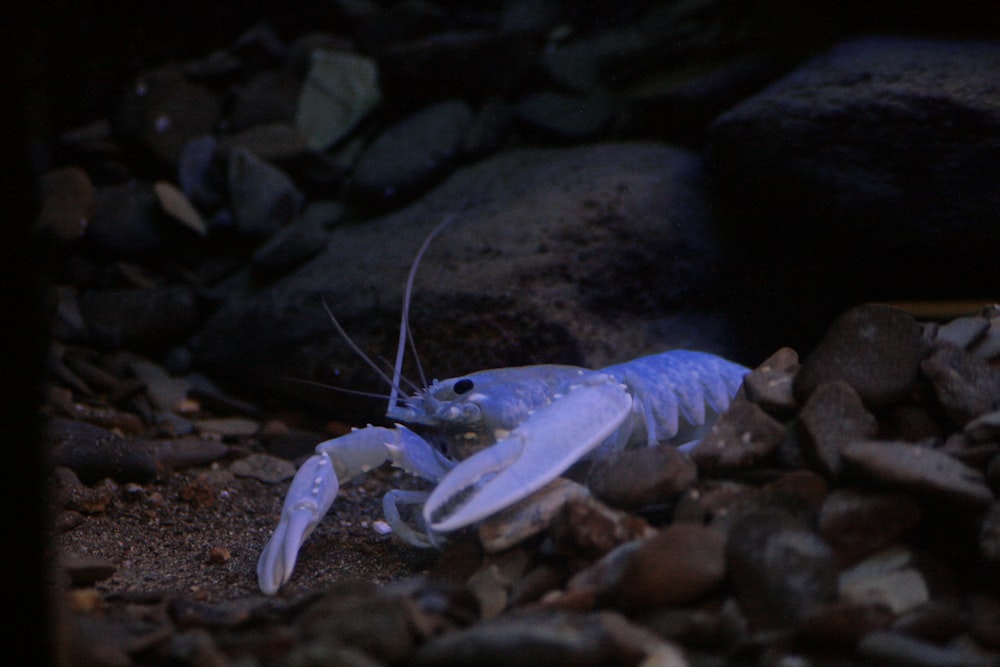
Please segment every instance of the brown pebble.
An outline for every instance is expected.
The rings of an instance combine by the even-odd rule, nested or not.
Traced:
[[[696,524],[675,523],[643,543],[628,561],[620,581],[619,594],[622,604],[631,609],[645,609],[666,606],[687,604],[696,600],[719,585],[726,575],[725,552],[726,537],[717,530]]]
[[[215,565],[223,564],[231,560],[231,552],[226,547],[216,546],[210,550],[208,559],[211,564],[217,564]]]
[[[840,449],[850,442],[872,438],[877,432],[877,420],[864,406],[856,391],[846,382],[836,380],[821,384],[815,389],[800,412],[797,426],[802,444],[822,473],[835,478],[841,471]]]
[[[778,447],[786,435],[785,427],[758,406],[744,399],[737,399],[689,454],[700,469],[721,470],[750,466],[772,454]]]

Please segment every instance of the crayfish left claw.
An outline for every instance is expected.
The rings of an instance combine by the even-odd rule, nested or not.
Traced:
[[[261,553],[257,566],[258,583],[261,591],[272,596],[290,578],[296,564],[298,552],[302,544],[327,512],[337,495],[339,488],[338,478],[329,456],[325,452],[313,456],[299,469],[290,486],[277,527]]]
[[[628,417],[632,409],[632,399],[623,386],[608,375],[589,376],[587,383],[573,388],[550,405],[536,412],[504,439],[458,464],[442,479],[425,504],[423,512],[426,523],[433,531],[444,532],[458,529],[490,516],[536,491],[557,477],[608,438]]]

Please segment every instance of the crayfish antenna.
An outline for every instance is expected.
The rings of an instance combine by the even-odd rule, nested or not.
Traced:
[[[348,345],[354,353],[358,355],[380,378],[391,385],[390,404],[391,406],[391,395],[397,393],[399,387],[394,383],[398,382],[398,373],[395,379],[391,379],[353,340],[342,327],[331,310],[324,297],[322,300],[323,306],[336,330],[341,337]]]
[[[387,406],[390,410],[396,406],[399,392],[399,385],[407,341],[413,346],[415,358],[416,356],[415,346],[408,326],[409,312],[415,276],[421,260],[434,238],[454,219],[454,215],[448,215],[429,233],[422,243],[411,265],[405,288],[401,315],[400,332],[397,348],[397,352],[392,379],[390,381],[391,389]],[[426,379],[417,357],[417,363],[423,383],[426,387]]]

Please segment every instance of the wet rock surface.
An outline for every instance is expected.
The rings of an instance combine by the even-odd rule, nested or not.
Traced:
[[[715,3],[535,3],[339,2],[306,12],[292,31],[263,23],[196,56],[147,64],[99,121],[62,133],[35,188],[43,199],[35,226],[57,256],[43,414],[51,469],[56,651],[66,665],[544,665],[1000,664],[1000,311],[993,307],[927,321],[870,301],[995,292],[995,186],[994,43],[881,38],[845,41],[817,57],[777,48],[774,30]],[[640,449],[582,466],[511,509],[426,551],[403,544],[383,519],[382,496],[389,489],[426,490],[428,484],[385,466],[342,486],[332,510],[303,546],[294,577],[272,598],[258,593],[254,564],[278,517],[291,474],[317,443],[379,418],[385,401],[346,397],[315,384],[382,393],[377,377],[334,332],[327,308],[373,359],[394,349],[406,272],[429,230],[450,219],[420,265],[409,319],[426,368],[438,378],[494,366],[560,362],[596,367],[676,346],[733,354],[754,368],[729,410],[694,450]]]

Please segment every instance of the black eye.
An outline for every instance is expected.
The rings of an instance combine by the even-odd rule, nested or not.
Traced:
[[[467,378],[459,380],[453,385],[453,390],[456,395],[462,395],[469,392],[473,389],[474,385],[473,381]]]

